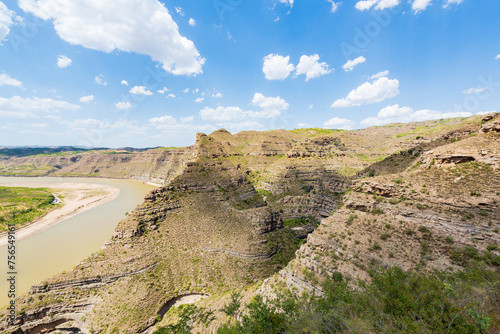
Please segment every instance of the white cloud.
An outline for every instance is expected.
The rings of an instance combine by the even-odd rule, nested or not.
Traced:
[[[412,10],[416,13],[417,13],[424,10],[430,5],[432,0],[413,0],[412,6]]]
[[[0,74],[0,86],[9,85],[7,86],[12,86],[20,88],[22,88],[22,82],[18,80],[13,78],[6,74]]]
[[[336,12],[339,7],[342,3],[343,2],[336,2],[332,0],[327,0],[331,5],[331,11],[332,13]]]
[[[277,0],[281,3],[287,5],[285,6],[293,7],[294,1],[295,0]]]
[[[191,116],[187,117],[182,117],[180,118],[181,122],[185,123],[192,122],[194,120],[194,116]]]
[[[196,24],[196,23],[195,19],[191,18],[189,20],[189,25],[191,26],[195,26]]]
[[[483,87],[481,88],[471,88],[463,91],[462,93],[467,95],[471,95],[480,93],[488,89],[488,87]]]
[[[270,54],[264,58],[263,71],[267,80],[282,80],[286,79],[295,68],[295,66],[289,63],[290,56],[284,57],[280,55]]]
[[[443,6],[443,8],[446,8],[451,5],[455,4],[457,5],[462,3],[464,1],[462,0],[447,0],[447,1]]]
[[[371,9],[374,5],[376,10],[383,10],[388,8],[392,8],[400,4],[400,0],[361,0],[363,1],[358,1],[355,6],[355,8],[362,11]]]
[[[212,94],[212,97],[217,98],[221,98],[224,96],[219,92],[217,93]]]
[[[191,91],[189,90],[191,89],[187,88],[183,90],[183,93],[188,93]]]
[[[100,85],[106,86],[108,84],[105,80],[105,77],[101,74],[99,74],[99,75],[95,77],[95,83],[99,84]]]
[[[182,8],[180,7],[175,7],[175,9],[178,15],[179,14],[181,16],[185,16],[185,15]]]
[[[177,95],[171,93],[167,95],[166,98],[175,98],[176,96]]]
[[[34,118],[38,117],[40,113],[47,114],[63,111],[75,111],[81,109],[81,107],[64,101],[51,99],[52,98],[40,98],[36,97],[30,98],[24,98],[17,96],[9,98],[0,97],[0,116],[4,117],[21,118]]]
[[[363,63],[366,61],[366,58],[362,56],[358,57],[353,60],[349,60],[341,67],[347,72],[352,71],[356,65]]]
[[[279,97],[266,97],[260,93],[255,93],[252,102],[253,105],[261,109],[257,111],[244,111],[238,107],[224,107],[220,106],[214,109],[207,107],[201,110],[200,113],[201,118],[206,121],[221,122],[229,122],[236,121],[243,122],[247,120],[264,119],[274,118],[282,114],[286,110],[288,109],[289,105],[285,100]]]
[[[429,110],[425,109],[416,111],[408,107],[401,107],[397,104],[392,106],[388,106],[384,108],[378,113],[377,117],[370,117],[363,120],[360,123],[365,126],[382,125],[393,123],[405,123],[417,121],[421,121],[457,117],[468,117],[473,115],[468,112],[445,112]]]
[[[195,101],[197,103],[201,103],[206,99],[204,98],[198,97]]]
[[[157,0],[89,1],[57,0],[19,0],[17,5],[25,11],[31,13],[44,20],[51,20],[58,35],[65,41],[71,44],[109,53],[115,50],[120,50],[126,52],[133,52],[150,56],[153,60],[161,63],[164,70],[175,75],[194,75],[202,73],[202,66],[205,61],[200,55],[192,41],[180,35],[178,26],[171,16],[167,8]]]
[[[400,94],[399,87],[399,81],[396,79],[389,79],[386,77],[382,77],[371,83],[367,82],[358,87],[350,92],[347,97],[336,101],[330,106],[333,108],[338,108],[356,106],[360,106],[366,104],[377,103],[396,96]]]
[[[94,95],[87,95],[89,96],[84,96],[79,99],[80,102],[83,103],[89,103],[93,101],[94,101]]]
[[[147,127],[142,127],[136,126],[134,122],[123,119],[112,122],[89,118],[90,119],[77,119],[70,121],[61,121],[61,123],[66,125],[73,133],[78,132],[84,132],[84,133],[97,129],[105,133],[109,133],[115,130],[120,130],[116,132],[116,136],[124,137],[132,135],[140,135],[144,136],[148,134]]]
[[[157,90],[158,93],[163,94],[164,94],[169,91],[169,89],[165,87],[161,88],[163,89]]]
[[[302,74],[306,74],[306,81],[324,75],[331,73],[333,69],[329,69],[329,65],[325,62],[319,63],[319,59],[320,59],[319,55],[315,54],[310,56],[303,55],[300,59],[295,75],[297,76]]]
[[[181,118],[179,123],[176,118],[172,116],[168,115],[163,115],[165,116],[151,118],[148,123],[153,127],[160,130],[168,131],[168,133],[173,132],[203,132],[214,131],[215,129],[212,125],[199,125],[189,124],[194,120],[193,116]]]
[[[241,108],[237,107],[224,107],[220,106],[214,109],[206,107],[200,111],[200,115],[202,119],[206,121],[223,122],[238,120],[243,119],[247,117],[247,113],[242,110]]]
[[[352,129],[352,127],[355,123],[353,121],[346,119],[335,117],[324,123],[324,127],[337,129],[348,130]]]
[[[261,111],[251,113],[251,117],[262,118],[269,118],[276,117],[282,114],[282,112],[288,109],[289,105],[285,100],[279,97],[266,97],[260,93],[255,93],[252,102],[252,104],[261,108]]]
[[[389,75],[389,71],[387,70],[385,71],[383,71],[371,76],[370,79],[377,79],[381,77],[385,77]]]
[[[128,81],[124,80],[122,80],[121,83],[122,85],[129,86],[129,85]]]
[[[58,67],[63,68],[65,68],[71,65],[72,61],[71,59],[64,55],[60,55],[57,60],[57,63]]]
[[[12,26],[14,22],[13,23],[13,19],[15,16],[15,12],[8,9],[6,5],[2,2],[0,2],[0,46],[2,41],[6,38],[10,31],[10,26]]]
[[[129,92],[132,94],[137,95],[145,95],[150,96],[154,94],[145,87],[146,86],[133,86],[135,87],[131,88]]]
[[[124,110],[128,110],[132,108],[132,105],[128,102],[119,102],[115,104],[115,106],[117,109]]]
[[[495,58],[495,60],[500,60],[500,54],[498,54]]]

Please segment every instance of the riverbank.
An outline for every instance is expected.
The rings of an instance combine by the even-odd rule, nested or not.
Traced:
[[[48,183],[32,182],[18,182],[14,183],[0,183],[1,186],[17,187],[40,188],[50,188],[53,194],[59,201],[61,207],[50,212],[33,222],[20,228],[16,232],[16,241],[20,241],[42,232],[66,220],[105,203],[113,200],[119,195],[120,189],[114,186],[103,184],[63,182],[59,183],[47,182]],[[6,245],[8,240],[6,231],[0,234],[0,247]]]

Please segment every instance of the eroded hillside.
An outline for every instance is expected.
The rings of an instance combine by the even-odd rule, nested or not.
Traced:
[[[267,278],[257,292],[272,296],[275,286],[286,286],[292,291],[322,291],[322,283],[340,273],[347,278],[369,280],[368,269],[374,265],[389,267],[460,270],[466,262],[480,257],[492,266],[498,266],[498,239],[500,190],[498,117],[484,120],[480,117],[393,125],[356,131],[308,130],[230,133],[222,129],[210,135],[199,134],[193,147],[166,154],[163,161],[149,151],[134,155],[124,164],[120,154],[114,155],[119,162],[109,163],[109,177],[134,177],[139,174],[112,175],[114,170],[141,161],[145,169],[145,154],[153,154],[150,158],[156,169],[169,171],[162,180],[170,183],[146,196],[145,202],[119,223],[114,236],[100,251],[76,266],[73,270],[43,282],[17,301],[22,310],[12,327],[3,319],[0,328],[15,333],[64,328],[68,331],[106,333],[147,333],[169,321],[166,314],[173,301],[187,295],[208,296],[204,305],[215,312],[218,320],[211,325],[213,329],[225,319],[217,307],[228,295],[226,291],[245,287]],[[89,165],[98,166],[100,158],[90,154],[88,160],[66,165],[65,170],[79,168],[83,175],[91,172]],[[473,247],[477,252],[471,255],[462,251]],[[7,163],[20,163],[16,159],[7,159]],[[55,162],[43,161],[48,166]]]

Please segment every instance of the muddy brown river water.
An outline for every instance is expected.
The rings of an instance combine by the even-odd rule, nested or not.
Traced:
[[[21,182],[38,183],[56,183],[67,182],[101,184],[111,185],[119,188],[120,192],[117,198],[66,220],[47,230],[16,243],[15,269],[17,281],[16,291],[17,295],[26,293],[32,285],[42,282],[52,276],[67,270],[71,270],[76,264],[101,248],[112,236],[115,228],[120,220],[125,217],[125,213],[133,210],[137,205],[142,203],[145,195],[156,187],[136,181],[126,180],[88,178],[73,178],[47,177],[33,178],[11,177],[0,177],[0,186]],[[0,250],[0,308],[8,304],[8,288],[7,246],[2,246]]]

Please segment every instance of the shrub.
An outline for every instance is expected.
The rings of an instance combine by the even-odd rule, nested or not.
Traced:
[[[425,226],[421,225],[418,229],[419,232],[426,233],[430,233],[430,230]]]
[[[386,240],[392,236],[388,233],[384,233],[380,235],[380,239],[385,241]]]

